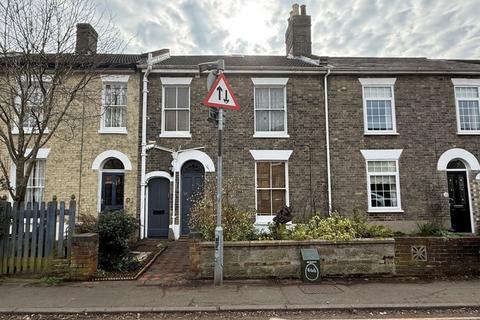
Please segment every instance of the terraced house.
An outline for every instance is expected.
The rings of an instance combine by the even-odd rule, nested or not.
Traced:
[[[479,146],[480,122],[479,98],[480,66],[468,61],[438,60],[423,58],[365,58],[316,56],[311,49],[311,17],[307,15],[305,6],[293,5],[285,36],[286,54],[282,56],[193,56],[171,55],[168,50],[156,52],[138,66],[143,75],[143,128],[140,202],[141,206],[142,236],[178,237],[189,233],[188,225],[192,194],[201,188],[205,178],[215,173],[217,140],[215,125],[207,121],[210,112],[200,103],[207,93],[206,74],[198,73],[198,64],[221,59],[225,60],[225,72],[241,106],[240,111],[227,111],[224,138],[224,174],[241,190],[235,194],[235,199],[242,208],[257,210],[256,222],[260,227],[271,221],[276,211],[284,205],[292,206],[295,215],[308,215],[314,212],[350,214],[354,208],[364,210],[372,223],[388,224],[396,230],[409,231],[414,230],[419,222],[434,221],[459,232],[476,232],[478,223]]]
[[[70,113],[83,116],[73,117],[61,123],[54,136],[38,151],[34,167],[28,183],[25,201],[30,202],[50,201],[55,194],[59,200],[69,200],[72,194],[76,197],[80,213],[94,215],[106,209],[123,209],[136,215],[137,207],[137,171],[138,145],[140,77],[135,66],[142,56],[131,54],[98,54],[93,56],[98,60],[97,67],[87,86],[78,94],[72,105]],[[75,53],[79,57],[87,57],[97,50],[97,33],[90,24],[78,24]],[[37,94],[41,96],[40,87],[33,82],[29,89],[33,92],[28,102],[31,109],[35,111],[40,100],[36,100]],[[38,129],[33,118],[23,123],[23,131],[35,136]],[[10,162],[10,179],[12,187],[15,188],[16,165]],[[7,151],[2,146],[1,154],[8,159]],[[13,137],[18,138],[18,128],[14,128]]]

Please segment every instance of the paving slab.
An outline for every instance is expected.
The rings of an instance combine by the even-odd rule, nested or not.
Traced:
[[[194,311],[243,310],[247,311],[258,310],[317,310],[352,308],[360,309],[367,308],[391,308],[480,307],[480,279],[468,279],[451,281],[446,280],[425,282],[373,281],[329,281],[324,283],[311,285],[298,282],[282,283],[267,282],[259,283],[225,282],[225,286],[217,287],[204,282],[188,286],[145,286],[137,281],[115,281],[80,283],[65,283],[52,287],[26,284],[22,282],[0,282],[0,313],[25,312],[39,313],[56,312],[145,312]]]

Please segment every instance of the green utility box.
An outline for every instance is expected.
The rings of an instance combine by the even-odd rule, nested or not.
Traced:
[[[319,282],[321,278],[320,275],[320,258],[317,249],[301,249],[301,274],[303,282]]]

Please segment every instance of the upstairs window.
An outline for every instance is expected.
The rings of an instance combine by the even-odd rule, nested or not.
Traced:
[[[456,109],[457,114],[458,130],[459,133],[471,133],[480,134],[480,106],[479,87],[469,86],[459,86],[455,87]]]
[[[287,114],[286,91],[286,84],[289,78],[252,78],[254,85],[254,119],[255,132],[254,137],[265,138],[271,137],[274,138],[283,138],[288,137],[287,126]]]
[[[161,137],[182,137],[187,138],[191,137],[190,130],[190,86],[191,78],[161,78],[163,87],[162,94],[162,128]]]
[[[127,88],[128,76],[103,76],[102,79],[103,83],[102,112],[100,133],[127,133],[127,125],[126,121],[127,107]]]
[[[394,95],[394,87],[395,79],[385,78],[362,78],[358,80],[362,83],[363,91],[364,127],[365,134],[396,134],[396,127]]]

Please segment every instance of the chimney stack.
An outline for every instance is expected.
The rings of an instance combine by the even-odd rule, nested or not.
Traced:
[[[97,52],[97,48],[98,34],[94,28],[90,24],[86,23],[78,23],[76,27],[77,27],[76,40],[76,44],[75,53],[80,54],[94,54]]]
[[[306,5],[301,5],[299,13],[299,4],[293,4],[288,21],[288,25],[287,30],[285,35],[286,51],[286,55],[299,56],[310,56],[312,52],[311,47],[311,16],[306,14]]]

